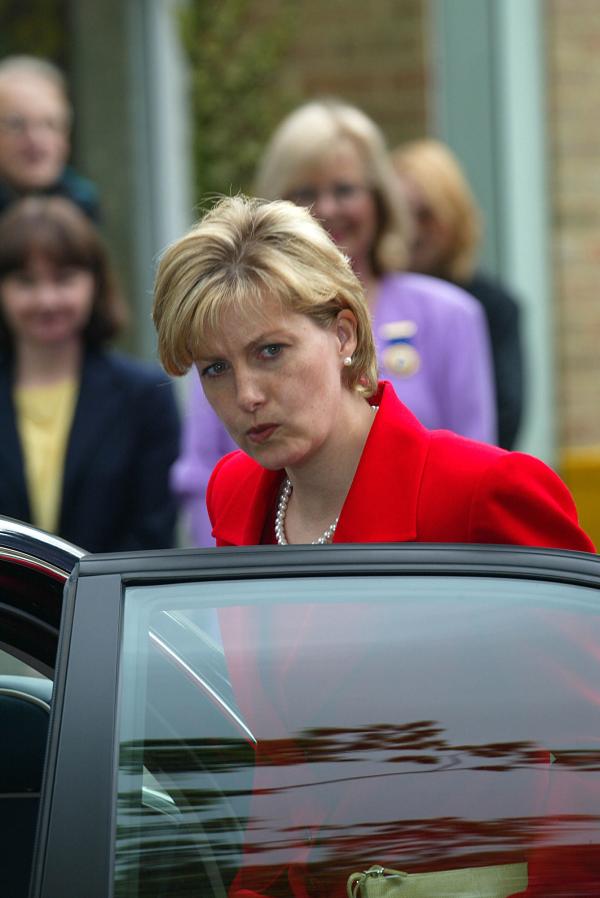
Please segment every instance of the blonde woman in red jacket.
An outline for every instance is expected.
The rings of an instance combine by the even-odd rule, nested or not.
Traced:
[[[307,210],[285,202],[265,202],[237,197],[224,199],[162,257],[157,276],[154,311],[162,362],[169,373],[179,376],[196,364],[206,396],[240,449],[218,462],[209,485],[207,502],[218,545],[399,541],[462,542],[559,547],[593,552],[592,543],[579,526],[571,495],[557,476],[542,462],[524,454],[508,452],[442,431],[427,431],[398,400],[389,384],[377,382],[374,344],[363,290],[345,257]],[[389,335],[401,351],[403,334]]]
[[[237,197],[223,200],[191,231],[167,250],[158,269],[154,311],[162,362],[171,374],[182,374],[193,364],[198,368],[205,395],[240,448],[217,463],[208,490],[208,506],[218,545],[404,541],[514,543],[594,551],[590,540],[578,526],[574,503],[562,481],[541,461],[440,431],[427,431],[399,401],[388,383],[377,383],[373,338],[363,291],[347,260],[308,211],[286,202],[266,203]],[[315,682],[308,693],[298,693],[299,671],[311,673],[310,657],[301,648],[315,645],[314,630],[323,618],[306,607],[285,606],[279,616],[266,604],[256,617],[249,606],[221,608],[219,622],[234,695],[257,737],[255,774],[244,855],[229,892],[230,898],[273,898],[278,895],[343,897],[346,881],[330,881],[319,865],[321,831],[343,831],[348,819],[359,820],[364,792],[356,783],[349,789],[345,779],[317,794],[289,784],[313,783],[313,767],[303,734],[347,719],[343,703],[367,702],[372,676],[358,677],[363,696],[344,693],[349,663],[360,670],[361,657],[343,659],[332,666],[328,683]],[[285,645],[280,667],[263,669],[264,659],[254,648],[266,632],[273,645]],[[253,839],[267,846],[284,842],[293,834],[292,844],[270,860],[257,855]],[[368,605],[345,622],[347,627],[368,627],[372,617]],[[389,781],[364,779],[371,797]],[[368,846],[348,845],[349,859],[368,854]],[[276,744],[286,751],[283,766],[269,753]]]

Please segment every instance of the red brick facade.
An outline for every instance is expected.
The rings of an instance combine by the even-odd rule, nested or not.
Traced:
[[[304,0],[299,8],[296,36],[292,45],[285,77],[301,96],[308,98],[323,95],[334,95],[360,106],[382,126],[391,144],[423,135],[427,128],[426,106],[427,102],[425,18],[425,6],[422,0],[371,0],[369,4],[355,0]]]
[[[548,128],[552,222],[555,331],[556,335],[557,393],[556,423],[561,449],[561,472],[573,491],[583,524],[600,547],[600,138],[600,19],[597,0],[546,0],[548,95]]]
[[[561,445],[565,447],[600,445],[600,124],[600,11],[596,0],[551,0],[547,2],[550,182],[555,293],[556,346],[558,398],[557,420]]]

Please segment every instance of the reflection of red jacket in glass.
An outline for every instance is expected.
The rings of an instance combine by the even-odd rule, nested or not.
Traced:
[[[444,601],[438,622],[430,620],[433,605],[407,583],[400,602],[382,602],[376,583],[362,600],[360,583],[346,602],[347,587],[333,578],[329,587],[321,583],[319,591],[331,594],[333,602],[310,603],[311,586],[304,589],[308,602],[271,603],[220,609],[220,622],[232,683],[241,712],[257,739],[252,808],[246,832],[245,858],[230,891],[231,898],[278,896],[344,898],[347,875],[376,863],[413,872],[527,862],[529,881],[526,898],[598,898],[600,894],[600,742],[596,720],[597,695],[584,684],[599,682],[600,614],[578,615],[534,602],[512,605],[492,598],[487,606],[476,590],[468,605],[463,590]],[[473,629],[477,609],[488,622]],[[487,633],[484,643],[472,642],[471,633]]]
[[[591,541],[578,526],[575,506],[567,489],[555,473],[539,460],[521,453],[511,453],[443,431],[427,431],[399,400],[385,381],[371,403],[380,405],[341,514],[333,542],[445,542],[524,545],[594,551]],[[266,470],[239,450],[224,457],[215,467],[207,492],[207,504],[217,545],[260,545],[266,521],[272,517],[284,472]]]

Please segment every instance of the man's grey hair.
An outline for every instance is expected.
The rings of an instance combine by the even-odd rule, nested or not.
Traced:
[[[50,61],[44,58],[26,55],[12,55],[0,60],[0,82],[5,78],[21,75],[33,75],[54,84],[56,88],[60,90],[68,101],[68,90],[66,78],[60,68]]]

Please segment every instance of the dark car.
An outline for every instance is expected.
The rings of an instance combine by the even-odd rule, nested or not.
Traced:
[[[505,898],[510,895],[600,896],[600,567],[597,556],[537,549],[430,545],[276,547],[91,555],[23,525],[4,520],[0,522],[0,612],[1,832],[0,897],[5,898],[224,898],[229,895],[307,896],[370,895]]]

